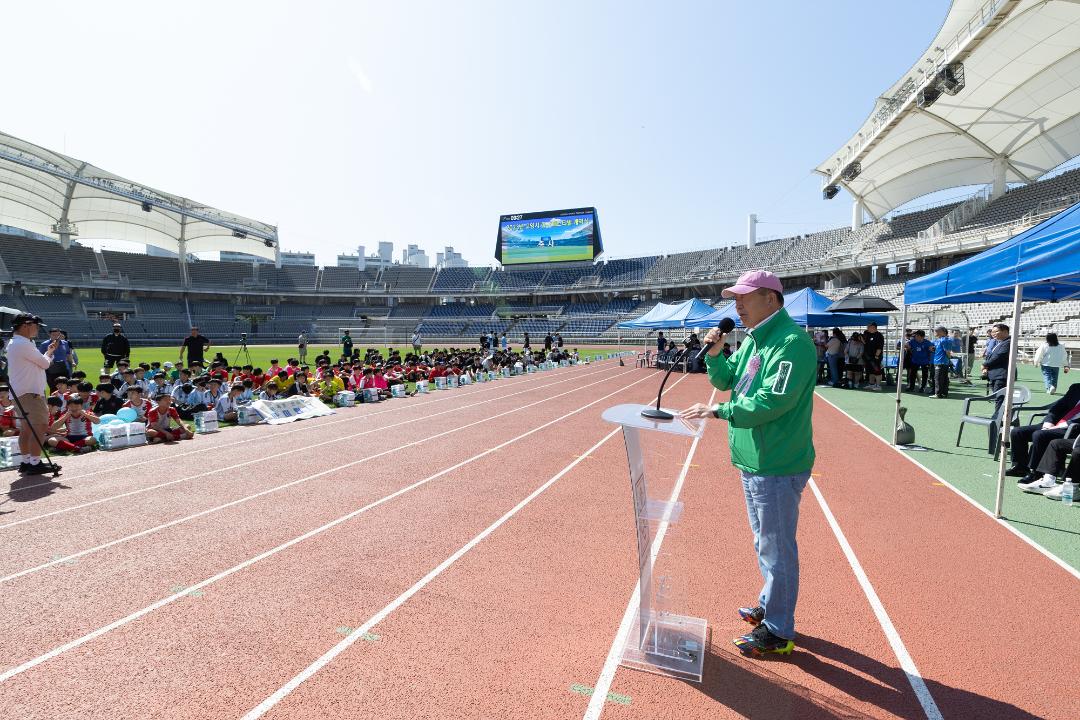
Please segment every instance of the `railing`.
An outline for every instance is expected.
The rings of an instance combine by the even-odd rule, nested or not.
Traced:
[[[1080,193],[1075,193],[1062,197],[1050,199],[1040,202],[1038,206],[1033,210],[1024,215],[1020,222],[1031,222],[1037,220],[1045,219],[1080,202]]]
[[[860,129],[854,142],[846,147],[848,153],[837,156],[829,177],[824,179],[823,186],[835,183],[846,166],[860,157],[863,150],[877,138],[914,100],[918,90],[930,83],[936,74],[945,68],[967,45],[977,35],[995,18],[1001,9],[1010,0],[987,0],[951,40],[935,46],[935,53],[925,59],[925,64],[930,66],[917,81],[914,76],[907,77],[892,97],[886,99],[869,124]]]
[[[917,236],[920,241],[932,241],[945,235],[959,230],[978,215],[990,203],[992,191],[992,185],[986,185],[971,197],[959,204],[930,227],[923,231],[919,231]]]

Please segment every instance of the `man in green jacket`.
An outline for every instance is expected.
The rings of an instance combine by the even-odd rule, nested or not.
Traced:
[[[799,568],[796,534],[801,494],[809,479],[814,460],[811,418],[818,357],[810,336],[785,312],[781,281],[771,272],[758,270],[744,273],[734,286],[723,291],[723,297],[734,298],[736,311],[748,334],[740,349],[728,359],[722,355],[723,335],[715,328],[703,339],[712,346],[705,360],[712,385],[720,390],[732,390],[729,401],[710,407],[699,403],[681,413],[686,419],[714,417],[728,421],[730,450],[733,464],[741,471],[743,488],[758,561],[764,582],[757,605],[739,609],[739,615],[755,629],[734,641],[744,655],[759,656],[768,653],[790,654],[794,647],[794,614],[798,592]]]

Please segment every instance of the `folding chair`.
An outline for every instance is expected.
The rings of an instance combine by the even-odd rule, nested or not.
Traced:
[[[987,396],[981,397],[970,397],[965,399],[963,412],[960,423],[956,444],[959,448],[965,423],[987,427],[988,433],[988,452],[992,453],[997,461],[1000,450],[999,423],[997,409],[989,416],[975,415],[971,414],[971,404],[975,402],[995,402],[1004,395],[1007,389],[1003,388]],[[1009,426],[1019,425],[1020,413],[1024,406],[1031,398],[1031,390],[1024,385],[1014,386],[1012,414]]]

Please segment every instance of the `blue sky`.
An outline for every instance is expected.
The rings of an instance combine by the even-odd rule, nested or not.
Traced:
[[[314,250],[319,264],[332,264],[337,253],[390,240],[397,250],[416,242],[432,256],[450,244],[474,264],[491,264],[500,214],[597,206],[608,257],[653,254],[744,242],[747,212],[760,215],[759,236],[786,235],[850,222],[850,201],[846,194],[826,203],[810,169],[849,138],[867,116],[875,97],[902,75],[931,41],[948,9],[946,0],[913,0],[905,3],[809,2],[474,2],[250,3],[187,3],[182,7],[141,3],[23,3],[5,10],[9,24],[4,54],[22,59],[5,78],[2,130],[141,182],[278,225],[285,250]]]

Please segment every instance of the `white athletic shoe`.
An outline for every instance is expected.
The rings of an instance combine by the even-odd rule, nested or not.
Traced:
[[[1056,391],[1056,386],[1050,386],[1049,390],[1049,394],[1052,395],[1054,395]]]
[[[1044,475],[1044,476],[1032,482],[1018,486],[1025,492],[1036,494],[1042,494],[1046,491],[1056,487],[1057,483],[1055,477]]]
[[[1050,499],[1060,501],[1062,498],[1063,484],[1059,485],[1055,483],[1055,487],[1046,490],[1042,492],[1043,496]]]

